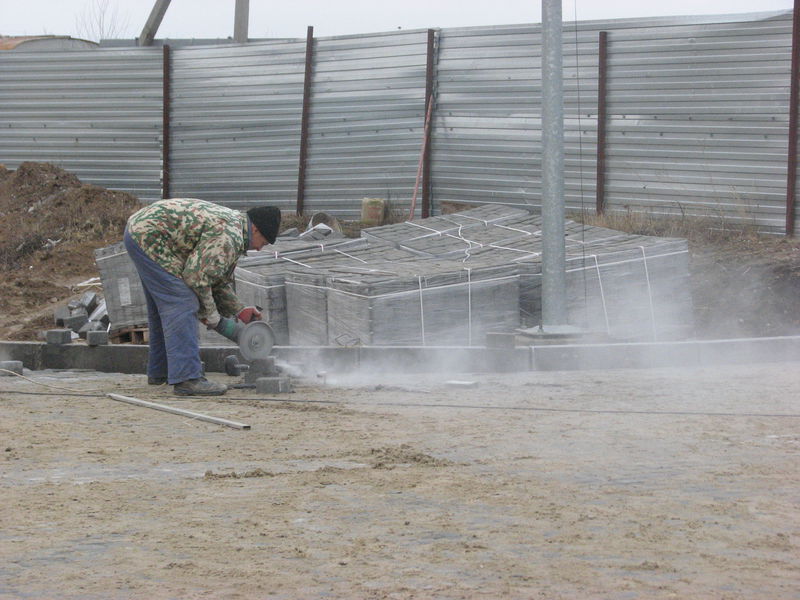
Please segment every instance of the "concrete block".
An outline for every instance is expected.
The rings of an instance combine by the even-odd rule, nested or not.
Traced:
[[[71,316],[71,309],[67,305],[63,305],[57,307],[54,311],[54,325],[60,327],[64,327],[64,320]]]
[[[71,316],[65,319],[63,323],[64,327],[76,332],[79,332],[81,328],[88,322],[88,316],[84,310],[83,314],[79,314]]]
[[[52,345],[59,345],[70,344],[72,341],[72,329],[53,329],[46,332],[46,343]]]
[[[262,377],[255,380],[256,392],[260,394],[287,393],[291,392],[291,380],[287,377]]]
[[[10,360],[12,361],[0,361],[0,369],[3,369],[0,372],[0,376],[12,376],[13,372],[22,376],[23,370],[23,361]],[[9,373],[5,371],[11,371],[12,373]]]
[[[90,291],[86,291],[81,297],[79,301],[82,306],[86,309],[87,313],[91,313],[97,307],[98,301],[98,297],[96,292]]]
[[[89,346],[108,345],[108,335],[107,331],[103,330],[97,330],[95,331],[88,331],[86,334],[86,339]]]
[[[275,358],[270,356],[265,359],[256,359],[250,362],[248,370],[245,373],[245,383],[254,383],[260,378],[273,377],[277,376],[278,373],[275,367]]]
[[[486,347],[491,348],[514,348],[516,344],[516,333],[487,332],[486,335]]]

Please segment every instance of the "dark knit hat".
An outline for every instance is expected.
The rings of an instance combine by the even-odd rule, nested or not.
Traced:
[[[274,244],[279,231],[281,219],[281,212],[277,207],[269,206],[262,206],[249,209],[246,214],[252,223],[267,240],[270,244]]]

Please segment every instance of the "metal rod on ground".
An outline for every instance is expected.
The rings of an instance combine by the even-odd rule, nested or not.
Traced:
[[[251,425],[214,417],[204,414],[155,403],[113,393],[109,393],[107,396],[114,400],[170,413],[220,425],[231,427],[236,429],[249,430]]]
[[[542,55],[541,59],[542,77],[542,238],[543,242],[542,263],[542,329],[567,325],[566,296],[565,222],[564,189],[563,79],[562,68],[562,23],[561,0],[542,0]]]

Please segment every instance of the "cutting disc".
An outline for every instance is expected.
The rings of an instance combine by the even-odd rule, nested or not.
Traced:
[[[244,359],[249,361],[267,358],[272,350],[275,341],[275,337],[272,329],[265,321],[253,321],[245,326],[239,335],[238,339],[239,349]]]

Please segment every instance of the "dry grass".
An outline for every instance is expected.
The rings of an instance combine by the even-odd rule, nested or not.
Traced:
[[[305,231],[308,226],[311,219],[315,212],[310,211],[305,214],[299,215],[292,213],[283,213],[281,220],[281,231],[285,231],[292,228],[296,228],[301,231]],[[359,220],[350,220],[336,219],[337,222],[343,234],[349,238],[358,238],[362,229],[375,226],[377,224],[370,222],[369,223]],[[406,210],[397,208],[387,202],[387,209],[383,221],[378,225],[383,225],[402,222],[406,220],[407,214]]]
[[[599,215],[578,212],[570,214],[569,218],[588,225],[598,226],[634,234],[687,239],[691,247],[697,248],[713,246],[746,252],[760,252],[795,253],[800,246],[800,241],[795,238],[759,232],[758,228],[752,225],[733,223],[728,219],[715,217],[689,216],[669,217],[629,211]]]

